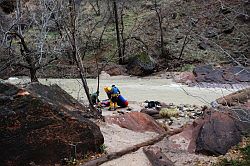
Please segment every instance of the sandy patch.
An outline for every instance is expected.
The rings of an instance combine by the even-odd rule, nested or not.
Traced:
[[[122,128],[117,125],[102,124],[101,126],[100,124],[100,128],[104,137],[104,143],[107,147],[107,152],[109,153],[113,152],[117,152],[124,149],[137,144],[144,142],[153,138],[157,136],[157,133],[151,132],[146,132],[142,133],[136,132],[123,128]],[[125,155],[119,158],[105,163],[100,166],[150,166],[150,162],[148,160],[146,156],[143,152],[141,148],[138,151]]]
[[[107,147],[107,149],[106,149],[108,153],[112,152],[116,152],[124,149],[129,147],[151,139],[158,135],[156,134],[158,133],[150,132],[146,132],[142,133],[136,132],[123,128],[122,128],[117,125],[114,125],[104,124],[100,126],[101,131],[104,137],[104,143]]]
[[[151,166],[150,162],[149,161],[146,156],[142,150],[142,148],[137,151],[126,155],[125,155],[120,158],[110,161],[101,165],[102,166]]]

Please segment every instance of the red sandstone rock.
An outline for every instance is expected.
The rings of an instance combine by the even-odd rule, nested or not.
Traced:
[[[0,165],[28,165],[32,162],[38,165],[54,165],[56,162],[60,164],[60,160],[70,156],[71,148],[70,143],[77,144],[76,148],[78,159],[89,151],[97,151],[104,141],[103,137],[98,126],[86,118],[87,117],[98,118],[98,116],[92,112],[89,111],[58,86],[54,85],[49,87],[41,84],[32,84],[23,89],[13,85],[0,83],[0,153]]]
[[[166,131],[153,119],[153,118],[146,114],[138,112],[133,112],[129,113],[125,113],[124,115],[110,116],[105,117],[105,121],[108,123],[112,124],[116,124],[120,126],[121,127],[126,128],[130,130],[141,132],[149,131],[153,132],[162,133]]]

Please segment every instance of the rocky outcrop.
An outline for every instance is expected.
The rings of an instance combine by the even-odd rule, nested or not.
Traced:
[[[79,103],[64,91],[58,85],[47,86],[39,84],[31,84],[23,88],[18,87],[10,84],[0,83],[0,148],[1,150],[0,163],[4,165],[28,165],[32,162],[38,165],[54,165],[56,162],[60,164],[60,160],[70,156],[72,148],[71,144],[75,144],[78,158],[90,151],[96,152],[103,143],[104,141],[103,137],[98,126],[87,118],[98,118],[97,114],[90,111]]]
[[[214,112],[210,115],[207,115],[203,122],[204,122],[199,131],[196,141],[196,152],[205,154],[210,155],[222,155],[226,154],[229,149],[233,146],[238,144],[241,140],[241,132],[238,130],[237,125],[238,122],[236,121],[227,114],[222,113],[218,112]]]
[[[139,76],[145,76],[153,73],[156,67],[156,64],[152,58],[148,55],[141,54],[143,55],[139,56],[136,56],[130,59],[127,65],[127,72],[132,75]]]
[[[207,65],[203,66],[199,66],[194,69],[193,72],[195,76],[195,80],[198,82],[208,82],[226,84],[232,84],[246,82],[250,83],[250,70],[249,68],[236,66],[227,68],[215,68],[211,65]]]
[[[110,116],[105,117],[105,121],[108,123],[112,124],[116,124],[123,128],[127,128],[127,129],[139,132],[152,131],[150,132],[164,133],[165,131],[153,118],[146,114],[138,112],[133,112],[129,113],[125,113],[124,115]]]

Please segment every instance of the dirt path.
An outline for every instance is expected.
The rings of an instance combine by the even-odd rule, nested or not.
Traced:
[[[108,153],[112,152],[116,152],[127,148],[133,145],[135,145],[139,143],[144,142],[156,136],[157,134],[153,132],[149,132],[141,133],[122,128],[116,125],[101,125],[100,128],[103,134],[105,142],[104,143],[107,147],[107,149],[106,149]],[[119,158],[105,163],[100,166],[150,166],[150,163],[145,155],[141,149],[139,149],[139,150],[130,154],[125,155]]]

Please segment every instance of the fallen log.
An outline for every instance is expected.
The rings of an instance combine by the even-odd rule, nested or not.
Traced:
[[[118,152],[114,152],[106,155],[102,157],[89,161],[79,166],[97,166],[104,163],[120,157],[126,154],[137,151],[139,148],[147,146],[152,145],[160,141],[168,135],[165,133],[163,133],[154,138],[149,140],[142,143],[137,144],[133,146],[127,148]]]
[[[143,151],[146,155],[152,165],[153,166],[174,166],[174,163],[170,160],[168,158],[162,151],[162,149],[157,146],[151,147],[153,146],[148,146],[150,147],[145,147],[144,146]]]

